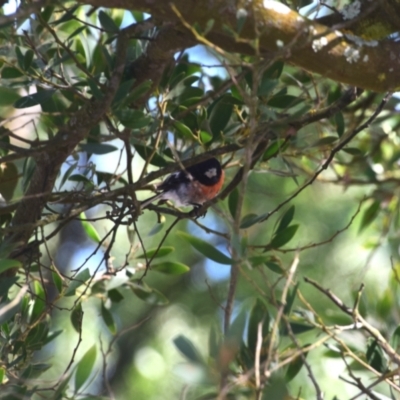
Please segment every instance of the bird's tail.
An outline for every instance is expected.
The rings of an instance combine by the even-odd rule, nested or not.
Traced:
[[[141,208],[142,210],[146,208],[147,206],[156,201],[163,198],[163,193],[159,193],[147,199],[142,202],[141,203]]]

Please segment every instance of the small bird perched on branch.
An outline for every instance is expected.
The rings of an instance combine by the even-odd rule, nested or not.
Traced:
[[[177,207],[184,206],[189,206],[200,207],[202,204],[216,196],[222,187],[224,180],[224,172],[219,161],[215,158],[211,158],[180,171],[173,173],[166,178],[161,184],[157,186],[156,190],[161,192],[142,202],[141,207],[143,209],[153,202],[159,200],[172,200]]]

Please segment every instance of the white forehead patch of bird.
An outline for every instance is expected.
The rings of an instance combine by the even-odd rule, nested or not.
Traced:
[[[217,176],[217,169],[215,168],[212,168],[208,169],[205,173],[205,175],[209,178],[211,178]]]

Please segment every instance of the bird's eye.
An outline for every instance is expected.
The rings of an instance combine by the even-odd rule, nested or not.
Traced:
[[[215,177],[217,175],[217,171],[216,168],[212,168],[208,170],[205,173],[205,175],[209,178]]]

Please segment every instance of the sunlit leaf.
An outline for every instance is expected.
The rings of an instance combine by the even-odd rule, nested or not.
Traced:
[[[97,243],[101,243],[101,238],[97,231],[94,227],[90,222],[86,220],[86,217],[83,211],[80,215],[81,222],[83,229],[87,235],[90,239]]]
[[[96,345],[91,346],[87,351],[78,363],[75,374],[75,391],[78,392],[79,390],[88,379],[92,373],[92,372],[96,358],[97,352]]]
[[[200,139],[203,144],[206,144],[210,142],[213,138],[212,134],[204,130],[201,130],[199,134]]]

